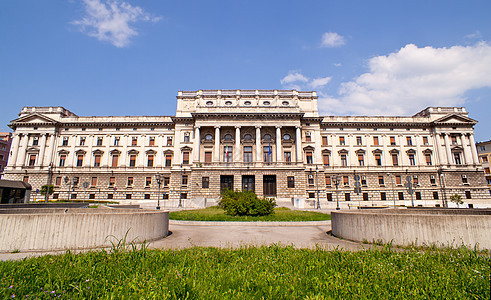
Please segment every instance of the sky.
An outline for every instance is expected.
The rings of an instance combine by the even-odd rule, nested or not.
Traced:
[[[429,106],[465,106],[471,117],[480,122],[475,126],[476,141],[491,140],[491,1],[456,0],[408,1],[325,0],[283,1],[230,0],[216,1],[122,0],[0,0],[0,131],[10,131],[7,125],[16,118],[23,106],[62,106],[81,116],[134,115],[175,115],[177,91],[208,89],[283,89],[314,90],[318,92],[320,115],[397,115],[410,116]]]

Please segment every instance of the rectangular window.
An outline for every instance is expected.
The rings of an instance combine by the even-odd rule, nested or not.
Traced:
[[[363,201],[368,201],[369,199],[369,194],[367,193],[363,193]]]
[[[374,136],[373,139],[373,145],[374,145],[378,146],[379,144],[379,140],[378,136]]]
[[[387,200],[386,193],[387,192],[381,192],[380,195],[380,200],[384,200],[383,201]]]
[[[98,154],[94,156],[94,167],[100,167],[101,161],[101,156],[102,155]]]
[[[150,196],[150,194],[145,194],[144,197],[144,199],[150,199],[151,194]]]
[[[379,185],[382,186],[384,185],[384,177],[383,175],[379,175],[378,178]]]
[[[114,140],[114,146],[119,146],[120,137],[115,137]]]
[[[150,137],[149,140],[149,146],[155,146],[155,137]]]
[[[349,186],[349,176],[343,176],[343,185],[345,186]]]
[[[73,193],[72,195],[71,193],[71,199],[77,199],[77,194]]]
[[[115,185],[115,177],[110,177],[109,180],[109,187],[114,187]]]
[[[183,199],[187,199],[187,193],[184,192],[180,194],[180,198]]]
[[[482,163],[487,162],[488,162],[488,160],[487,156],[482,156],[481,158],[481,162],[484,162]]]
[[[32,145],[35,146],[37,146],[39,143],[39,137],[33,137]]]
[[[291,152],[287,151],[285,151],[284,154],[284,159],[285,163],[290,163],[291,161]]]
[[[361,176],[361,185],[365,187],[367,186],[367,183],[366,176]]]
[[[98,137],[97,140],[97,146],[102,146],[103,144],[103,137]]]
[[[248,163],[252,163],[253,156],[252,147],[253,146],[244,146],[244,162]],[[210,153],[210,162],[211,160],[211,151]]]
[[[347,166],[347,155],[345,154],[341,154],[341,165],[343,166]]]
[[[146,177],[145,183],[145,187],[151,187],[152,181],[152,177]]]
[[[172,163],[172,154],[166,154],[165,157],[165,167],[170,167]]]
[[[188,175],[182,175],[182,180],[181,184],[184,186],[187,186],[188,182]]]
[[[345,201],[350,201],[350,193],[345,193]]]
[[[79,181],[79,177],[74,177],[73,180],[73,187],[79,186],[78,185]]]
[[[183,161],[182,161],[185,165],[189,164],[189,153],[190,152],[187,151],[183,152]]]
[[[323,154],[323,163],[325,166],[329,166],[330,164],[330,158],[329,154]]]
[[[457,137],[453,135],[451,137],[451,142],[453,145],[457,144]]]
[[[421,196],[421,192],[415,192],[415,196],[416,200],[422,200]]]
[[[412,166],[416,165],[415,164],[415,159],[414,154],[410,154],[408,155],[410,164]]]
[[[128,187],[132,187],[134,182],[133,181],[133,177],[128,177],[127,180],[127,185]]]
[[[209,177],[202,177],[202,188],[209,188]]]
[[[490,168],[486,167],[485,169],[484,167],[484,171],[486,174],[490,174]]]
[[[295,185],[294,176],[288,176],[287,179],[287,187],[290,188],[295,188]]]
[[[153,167],[154,165],[154,155],[148,155],[147,163],[147,167]]]
[[[306,135],[306,142],[311,142],[311,136],[310,135]]]
[[[323,146],[327,146],[328,144],[328,137],[326,136],[322,136],[322,144]]]
[[[382,166],[381,156],[382,155],[378,154],[373,155],[375,156],[376,165],[378,166]]]
[[[56,177],[55,182],[55,186],[61,186],[62,178],[63,177]]]
[[[428,137],[424,136],[423,139],[423,143],[424,145],[428,145],[429,144],[428,141]]]
[[[203,153],[205,154],[205,163],[208,164],[212,162],[212,152],[207,152]]]
[[[136,157],[138,157],[134,154],[132,154],[131,156],[130,154],[130,159],[129,166],[131,167],[135,167],[136,165]]]
[[[184,133],[184,141],[182,142],[187,143],[191,142],[190,141],[190,138],[189,133],[185,132],[187,133]]]
[[[132,194],[126,194],[126,199],[132,199]]]
[[[471,196],[471,192],[469,191],[465,191],[466,200],[467,199],[471,199],[472,197]]]
[[[358,154],[358,158],[359,166],[364,166],[364,155],[362,154]]]
[[[402,185],[401,177],[402,176],[398,175],[396,176],[395,177],[396,181],[396,185],[400,186],[401,185]]]
[[[132,141],[131,145],[133,146],[137,146],[137,144],[138,138],[136,137],[132,137]]]
[[[266,146],[264,147],[263,148],[263,156],[264,162],[268,163],[272,162],[271,161],[272,152],[270,146]]]
[[[329,202],[333,201],[332,193],[326,193],[327,202],[328,200]]]
[[[59,195],[60,194],[56,193],[54,195],[53,193],[53,198],[54,200],[59,199]]]
[[[306,163],[309,164],[313,164],[313,153],[309,151],[310,152],[306,152]]]
[[[92,177],[91,180],[91,187],[96,187],[97,185],[97,177]]]
[[[462,183],[464,184],[468,184],[468,180],[466,175],[462,175],[461,178],[462,176]]]
[[[395,136],[390,136],[390,145],[396,145]]]
[[[164,191],[163,198],[164,200],[168,200],[169,198],[169,193],[165,192]]]
[[[462,164],[461,160],[460,153],[454,153],[454,157],[455,163],[456,165],[460,165]]]
[[[170,177],[164,177],[163,183],[163,187],[168,187],[170,182]]]
[[[62,146],[68,146],[68,144],[69,138],[67,137],[63,137]]]
[[[398,199],[400,200],[404,200],[404,193],[402,192],[398,192]]]
[[[108,194],[107,197],[108,200],[112,200],[114,197],[114,195],[112,194]]]
[[[330,187],[332,185],[331,176],[327,175],[325,177],[325,183],[326,187]]]
[[[392,154],[392,160],[393,166],[398,166],[398,155],[396,154]]]
[[[116,154],[112,156],[112,167],[117,167],[118,165],[118,163],[119,155],[116,155]]]
[[[29,159],[28,165],[30,166],[34,166],[35,164],[36,159],[36,155],[31,155],[30,154]]]
[[[438,200],[439,199],[439,195],[438,192],[434,191],[436,192],[433,192],[433,198],[434,200]]]
[[[225,162],[229,163],[233,161],[233,153],[232,146],[224,146],[224,162]]]
[[[84,155],[80,154],[78,155],[77,156],[77,162],[76,166],[78,167],[82,167],[83,165],[83,161]]]
[[[23,178],[23,182],[28,183],[29,180],[29,176],[24,176]]]
[[[425,154],[426,164],[429,166],[433,165],[432,164],[431,154]]]
[[[344,136],[340,136],[339,139],[339,144],[341,145],[345,145],[345,137]]]
[[[172,146],[172,137],[167,137],[167,141],[166,145],[168,146]]]
[[[67,156],[64,154],[60,154],[60,158],[59,165],[61,167],[65,166],[66,158]]]
[[[413,176],[413,184],[414,186],[418,186],[419,184],[419,180],[417,176]]]
[[[408,146],[412,146],[413,144],[412,143],[412,139],[409,135],[408,137],[407,135],[406,140]]]
[[[356,139],[357,146],[358,145],[362,145],[362,137],[361,136],[357,136]]]
[[[430,184],[432,185],[436,185],[436,179],[434,175],[430,175]]]
[[[310,174],[308,176],[308,184],[310,185],[314,185],[314,175]]]

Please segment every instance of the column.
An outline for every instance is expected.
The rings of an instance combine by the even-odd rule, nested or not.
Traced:
[[[447,164],[449,165],[453,164],[452,161],[450,145],[450,140],[449,142],[448,134],[445,134],[444,136],[445,146],[447,158]]]
[[[438,152],[438,162],[441,166],[442,165],[446,164],[444,157],[444,151],[441,145],[441,135],[440,133],[436,133],[435,136],[435,146]]]
[[[461,133],[461,138],[463,150],[465,160],[465,164],[470,165],[474,164],[473,163],[471,153],[469,153],[469,150],[466,139],[466,135],[463,133]]]
[[[281,126],[276,126],[276,162],[282,162],[283,160],[281,154],[281,147],[282,149],[281,140]]]
[[[39,156],[36,162],[36,166],[43,166],[44,157],[45,153],[46,143],[46,134],[42,134],[44,135],[41,135],[40,147]]]
[[[296,161],[297,163],[301,163],[302,162],[302,158],[301,139],[301,133],[300,126],[296,126],[296,130],[295,145]]]
[[[468,135],[470,144],[473,161],[474,165],[479,164],[479,161],[476,146],[475,141],[473,136],[474,134],[472,133]]]
[[[240,142],[241,138],[241,127],[239,126],[235,126],[235,146],[233,162],[240,162],[241,160]]]
[[[125,134],[120,142],[123,146],[123,149],[120,155],[118,163],[118,166],[120,166],[123,168],[127,167],[128,165],[128,149],[128,144],[132,143],[131,142],[131,139],[129,135]]]
[[[111,135],[107,134],[105,138],[106,140],[105,153],[103,154],[104,158],[104,162],[102,163],[101,161],[101,166],[106,167],[110,166],[111,160],[110,149],[111,141],[112,143]]]
[[[23,134],[22,139],[22,144],[16,165],[20,166],[21,167],[25,166],[26,156],[27,153],[28,139],[29,136],[27,134]]]
[[[314,153],[314,164],[322,164],[323,159],[322,158],[321,146],[322,142],[321,140],[320,127],[319,130],[314,130],[313,132],[314,144],[315,148]]]
[[[255,161],[257,162],[261,162],[261,126],[256,126],[256,157]]]
[[[195,136],[193,148],[193,153],[194,161],[195,163],[199,163],[200,159],[200,140],[201,142],[200,133],[200,126],[196,126],[195,129]]]
[[[89,135],[86,142],[88,145],[88,150],[84,158],[83,168],[84,167],[92,167],[93,156],[94,156],[92,152],[93,145],[97,139],[98,138],[94,138],[94,135]]]
[[[220,162],[220,126],[215,126],[215,137],[214,154],[214,162]]]
[[[19,134],[15,134],[12,141],[11,146],[12,151],[9,159],[8,160],[8,166],[11,167],[15,167],[17,159],[17,157],[20,141],[20,136]]]
[[[48,134],[49,142],[48,154],[47,158],[46,165],[54,165],[53,161],[53,157],[55,148],[55,144],[56,136],[55,134]]]

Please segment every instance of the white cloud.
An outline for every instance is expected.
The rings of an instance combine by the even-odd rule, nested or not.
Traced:
[[[333,32],[327,32],[323,34],[321,41],[321,47],[325,47],[330,48],[339,47],[345,44],[345,38],[337,33]]]
[[[428,47],[420,48],[410,43],[398,51],[385,56],[372,57],[368,62],[369,72],[361,75],[352,81],[340,84],[339,97],[332,97],[321,92],[320,107],[324,113],[369,115],[410,115],[429,106],[448,106],[463,105],[466,101],[464,94],[469,90],[487,87],[491,87],[491,46],[485,43],[481,43],[471,46],[455,46],[448,48],[438,48]]]
[[[306,82],[309,80],[305,76],[298,72],[294,71],[290,71],[285,77],[280,80],[281,84],[287,84],[295,82]]]
[[[309,84],[309,86],[315,89],[318,88],[322,87],[328,84],[332,78],[333,77],[320,77],[322,78],[317,78],[312,80]]]
[[[288,75],[287,75],[279,81],[283,86],[283,88],[288,89],[302,90],[309,89],[313,89],[320,88],[328,84],[332,77],[322,77],[311,79],[305,76],[297,71],[289,71]]]
[[[138,6],[133,6],[126,2],[122,2],[117,0],[83,0],[85,7],[85,11],[86,15],[80,20],[73,21],[72,24],[79,26],[80,30],[88,34],[89,36],[94,37],[101,41],[107,41],[118,47],[124,47],[129,45],[130,39],[139,33],[130,25],[139,21],[148,22],[156,22],[161,19],[158,17],[153,17]]]
[[[472,33],[465,36],[465,38],[470,39],[477,40],[475,39],[480,40],[482,37],[482,33],[481,35],[480,31],[476,31]]]

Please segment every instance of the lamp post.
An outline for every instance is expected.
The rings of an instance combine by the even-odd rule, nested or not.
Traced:
[[[442,168],[439,168],[437,172],[438,172],[439,177],[440,187],[442,195],[442,207],[444,207],[445,208],[447,206],[446,201],[445,184],[444,179],[443,172]]]
[[[45,202],[48,203],[49,197],[49,189],[51,185],[52,181],[53,168],[53,164],[51,162],[48,167],[48,181],[47,179],[48,190],[45,196]]]
[[[340,179],[338,175],[333,175],[332,179],[334,184],[336,188],[336,204],[337,202],[336,210],[340,210],[339,203],[338,188],[340,181]]]
[[[158,185],[158,202],[156,208],[156,210],[160,210],[160,191],[162,180],[162,174],[158,173],[155,176],[156,181]]]
[[[184,174],[185,174],[185,169],[184,171],[183,166],[181,163],[180,167],[181,165],[181,181],[179,193],[179,197],[178,208],[182,208],[182,186],[183,182],[182,182]]]
[[[70,180],[68,176],[65,176],[64,179],[64,181],[68,188],[67,194],[67,198],[69,198],[66,200],[70,201]]]
[[[315,178],[316,182],[316,186],[317,200],[317,204],[316,208],[319,209],[320,209],[320,201],[319,196],[318,179],[318,167],[316,164],[316,176]]]
[[[394,176],[392,174],[388,173],[387,172],[387,177],[388,175],[391,179],[392,189],[393,200],[394,208],[396,208],[395,192],[394,189]]]

